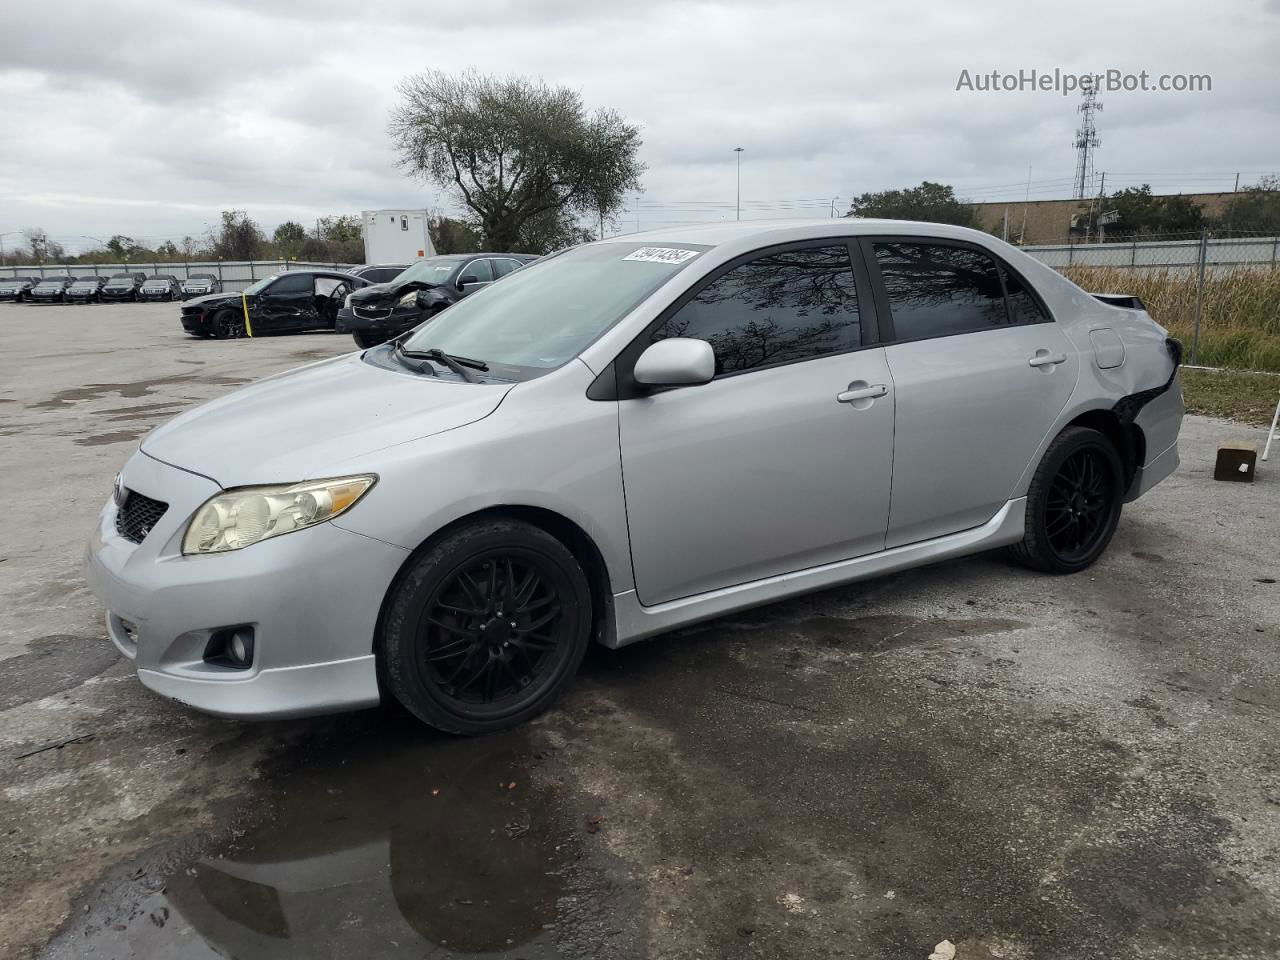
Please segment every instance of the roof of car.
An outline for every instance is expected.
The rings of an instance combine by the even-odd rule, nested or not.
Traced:
[[[912,221],[843,217],[815,219],[791,219],[715,222],[614,236],[596,242],[605,243],[625,243],[644,242],[663,243],[676,241],[709,246],[748,242],[756,246],[771,242],[782,243],[822,237],[885,234],[921,235],[968,240],[999,241],[990,234],[948,224]]]

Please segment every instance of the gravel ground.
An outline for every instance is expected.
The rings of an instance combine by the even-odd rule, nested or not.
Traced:
[[[618,651],[594,650],[565,704],[526,728],[477,741],[434,736],[391,707],[340,717],[257,725],[206,718],[146,693],[112,650],[79,570],[83,545],[115,472],[152,425],[250,379],[351,348],[347,338],[319,335],[221,343],[184,338],[173,306],[0,307],[7,347],[0,359],[0,471],[24,507],[7,512],[0,535],[0,957],[108,957],[925,957],[944,938],[969,958],[1275,957],[1280,950],[1280,699],[1275,652],[1280,641],[1280,467],[1265,464],[1253,486],[1211,481],[1215,445],[1263,431],[1195,417],[1184,425],[1181,470],[1126,512],[1108,555],[1090,572],[1064,579],[1033,575],[991,553],[785,602]]]

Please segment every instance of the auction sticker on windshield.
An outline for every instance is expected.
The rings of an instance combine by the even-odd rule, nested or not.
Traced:
[[[631,261],[656,262],[670,264],[680,264],[696,256],[698,251],[677,248],[655,247],[643,247],[626,256],[622,260]]]

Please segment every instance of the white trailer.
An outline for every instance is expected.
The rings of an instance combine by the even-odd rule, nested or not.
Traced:
[[[428,212],[422,209],[385,209],[373,211],[362,211],[362,231],[366,264],[385,264],[410,263],[421,258],[435,255],[428,231]]]

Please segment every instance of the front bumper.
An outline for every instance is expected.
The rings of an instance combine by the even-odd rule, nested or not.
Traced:
[[[389,338],[409,330],[421,323],[425,318],[421,312],[416,310],[394,311],[385,317],[373,318],[359,316],[353,309],[344,307],[338,311],[335,326],[336,331],[349,333],[366,332]]]
[[[91,589],[107,608],[107,633],[121,652],[135,661],[139,678],[151,690],[205,712],[225,717],[258,718],[298,716],[369,707],[380,702],[372,642],[384,593],[409,552],[327,523],[222,555],[186,557],[181,554],[182,533],[197,508],[220,489],[213,481],[154,460],[139,451],[126,463],[121,480],[128,489],[170,504],[140,545],[119,536],[115,530],[116,508],[110,500],[104,508],[86,554],[85,575]],[[206,662],[202,657],[213,629],[250,624],[255,634],[254,662],[248,670]]]
[[[0,301],[10,300],[17,301],[21,299],[22,293],[18,291],[0,291]]]
[[[108,291],[104,290],[99,295],[101,300],[105,302],[121,302],[133,300],[136,295],[131,291]]]
[[[181,313],[181,323],[184,330],[191,333],[202,333],[211,334],[215,330],[210,312],[187,312]]]

